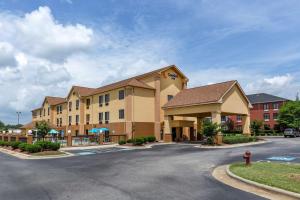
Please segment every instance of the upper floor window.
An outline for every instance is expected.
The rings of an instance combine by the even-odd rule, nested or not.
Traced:
[[[45,116],[45,107],[43,110],[43,116]]]
[[[90,98],[86,99],[86,109],[89,109],[90,103],[90,99],[88,99]]]
[[[277,103],[273,103],[273,108],[274,110],[278,110],[279,108],[279,104]]]
[[[60,126],[62,126],[62,118],[60,118]]]
[[[40,110],[39,112],[40,118],[42,115],[42,110]]]
[[[86,114],[86,124],[89,124],[90,120],[90,114]]]
[[[76,101],[76,110],[80,109],[79,108],[80,102],[78,98]]]
[[[125,91],[123,90],[119,90],[119,100],[123,100],[125,97]]]
[[[109,119],[109,112],[105,112],[105,123],[108,123]]]
[[[110,97],[110,95],[109,94],[105,94],[105,105],[109,105]]]
[[[99,98],[99,107],[102,107],[103,101],[103,95],[100,95]]]
[[[98,115],[98,119],[99,123],[102,123],[103,119],[103,112],[100,112]]]
[[[69,116],[69,125],[73,124],[72,123],[72,116]]]
[[[273,119],[276,120],[278,119],[278,113],[273,113]]]
[[[61,105],[59,106],[60,110],[60,114],[62,114],[62,112],[63,106]]]
[[[168,102],[169,101],[172,99],[173,99],[174,96],[172,95],[168,95],[167,98]]]
[[[263,115],[264,119],[264,121],[269,121],[270,119],[270,114],[268,113],[264,113],[264,117]]]
[[[70,100],[69,105],[69,111],[72,111],[72,102]]]
[[[79,115],[76,115],[76,125],[78,125],[79,121]]]
[[[266,111],[270,110],[269,109],[269,104],[263,104],[263,109]]]
[[[124,117],[125,113],[124,115],[124,109],[120,109],[119,112],[119,119],[124,119],[125,115]]]
[[[50,106],[48,106],[47,114],[49,117],[50,113]]]
[[[58,115],[60,112],[60,108],[59,110],[60,106],[56,106],[56,110]]]
[[[237,117],[237,122],[241,122],[242,120],[242,116],[240,115],[235,116]]]
[[[57,120],[57,128],[59,125],[59,118],[57,118],[56,122]]]

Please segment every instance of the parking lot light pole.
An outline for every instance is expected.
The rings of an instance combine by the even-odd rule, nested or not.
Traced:
[[[21,124],[19,122],[19,121],[21,113],[22,112],[16,112],[17,116],[17,123],[18,121],[17,125]]]

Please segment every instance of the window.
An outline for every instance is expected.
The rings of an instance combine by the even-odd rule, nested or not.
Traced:
[[[69,125],[73,124],[72,123],[72,116],[69,116]]]
[[[125,96],[125,94],[124,90],[120,90],[119,93],[119,100],[123,100]]]
[[[90,114],[86,114],[86,124],[89,124],[90,118]]]
[[[124,119],[124,109],[120,109],[119,112],[119,119]]]
[[[274,110],[278,110],[279,108],[279,104],[277,103],[273,103],[273,108]]]
[[[59,125],[59,118],[57,118],[56,122],[57,120],[57,128]]]
[[[62,105],[59,106],[60,110],[60,114],[62,114]]]
[[[90,99],[86,99],[86,109],[89,109],[90,103]]]
[[[57,115],[58,114],[60,113],[60,106],[56,106]]]
[[[75,136],[77,137],[79,134],[79,130],[75,130]]]
[[[42,110],[40,110],[39,112],[40,118],[42,115]]]
[[[43,116],[45,116],[45,107],[43,110]]]
[[[168,94],[167,99],[169,102],[172,98],[173,100],[173,95],[169,95]]]
[[[270,114],[268,113],[264,113],[264,121],[269,121],[270,119]]]
[[[242,120],[242,116],[240,115],[235,116],[237,117],[237,122],[241,122]]]
[[[69,111],[72,111],[72,102],[69,102]]]
[[[102,124],[103,118],[103,112],[100,112],[98,116],[99,123]]]
[[[221,122],[226,122],[227,120],[227,116],[221,116]]]
[[[62,118],[60,118],[60,128],[62,125]]]
[[[50,106],[48,106],[47,113],[48,117],[50,114]]]
[[[76,101],[76,110],[80,109],[79,108],[80,102],[78,98]]]
[[[102,107],[103,101],[103,95],[99,96],[99,107]]]
[[[105,123],[108,123],[109,121],[109,112],[105,112]]]
[[[76,115],[76,125],[78,125],[79,121],[79,115]]]
[[[263,105],[264,111],[268,111],[269,109],[269,104],[265,104]]]
[[[109,94],[105,94],[105,105],[109,105],[110,97],[110,95]]]
[[[273,113],[273,119],[276,120],[278,119],[278,113]]]
[[[88,135],[88,129],[86,129],[85,132],[86,135]]]

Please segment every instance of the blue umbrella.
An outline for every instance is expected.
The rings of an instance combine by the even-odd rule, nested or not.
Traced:
[[[100,133],[101,132],[109,131],[109,129],[107,128],[100,128],[98,129]]]
[[[87,132],[91,133],[98,133],[100,131],[96,128],[93,128]]]
[[[59,132],[54,129],[52,129],[47,133],[52,134],[58,134]]]

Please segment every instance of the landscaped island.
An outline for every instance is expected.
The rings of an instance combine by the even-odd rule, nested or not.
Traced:
[[[265,162],[256,162],[249,166],[245,166],[245,164],[240,163],[232,164],[229,169],[230,171],[236,175],[249,180],[270,186],[275,187],[294,192],[300,193],[300,164],[287,164],[283,163]]]

